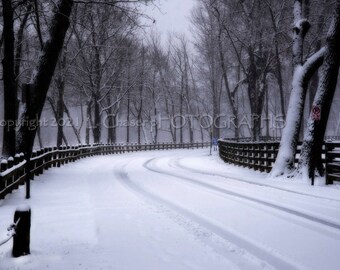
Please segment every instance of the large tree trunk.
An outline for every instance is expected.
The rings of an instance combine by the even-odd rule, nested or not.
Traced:
[[[311,57],[303,64],[303,49],[304,39],[310,27],[309,22],[305,19],[302,18],[302,0],[295,0],[294,7],[294,22],[293,57],[294,71],[292,85],[292,89],[289,102],[285,127],[282,136],[278,155],[270,175],[274,177],[291,172],[295,165],[294,162],[302,119],[306,93],[309,81],[311,77],[320,66],[323,60],[324,50],[322,49]]]
[[[16,132],[17,108],[18,104],[17,95],[15,88],[14,60],[14,45],[13,14],[14,10],[13,9],[11,0],[2,0],[3,10],[3,22],[4,24],[3,28],[4,50],[4,57],[2,61],[3,69],[4,98],[4,122],[5,124],[3,128],[3,156],[14,156],[16,151]]]
[[[73,0],[60,0],[57,5],[54,13],[49,31],[49,38],[45,44],[39,60],[38,65],[32,79],[32,87],[30,105],[30,110],[26,109],[21,119],[29,119],[33,126],[23,125],[20,128],[18,134],[18,151],[24,151],[28,145],[31,151],[33,147],[34,139],[36,134],[38,122],[37,122],[40,118],[52,77],[54,73],[60,52],[62,49],[66,33],[69,26],[69,19],[73,4]]]
[[[321,120],[310,118],[308,122],[307,131],[305,135],[299,162],[299,170],[302,174],[304,179],[307,180],[313,177],[316,169],[321,162],[321,156],[322,144],[326,129],[331,106],[336,88],[339,70],[340,54],[340,0],[337,0],[337,6],[335,12],[327,37],[326,47],[323,66],[321,70],[320,81],[318,89],[314,99],[313,106],[321,109]]]
[[[295,156],[303,113],[305,97],[308,84],[312,76],[321,65],[323,61],[324,49],[321,49],[320,51],[307,60],[303,66],[296,67],[293,78],[293,87],[288,108],[285,128],[283,130],[279,151],[275,163],[271,172],[271,176],[276,177],[291,172],[294,168],[294,164]]]

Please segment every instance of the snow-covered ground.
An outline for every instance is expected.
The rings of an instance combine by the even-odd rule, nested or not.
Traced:
[[[302,182],[281,179],[273,181],[264,174],[225,164],[216,156],[208,156],[208,150],[177,150],[170,151],[146,152],[88,158],[66,166],[49,170],[32,182],[32,199],[25,201],[23,188],[8,196],[0,204],[0,240],[5,239],[7,227],[12,220],[16,207],[22,204],[29,204],[32,209],[31,255],[15,259],[11,257],[11,243],[0,246],[0,269],[57,269],[103,269],[132,270],[229,269],[317,269],[338,270],[340,249],[340,189],[338,185],[312,187]]]

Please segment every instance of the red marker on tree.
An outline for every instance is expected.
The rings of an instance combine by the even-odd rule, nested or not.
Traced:
[[[316,105],[313,105],[311,115],[312,120],[316,121],[320,121],[321,119],[321,110],[320,106]]]

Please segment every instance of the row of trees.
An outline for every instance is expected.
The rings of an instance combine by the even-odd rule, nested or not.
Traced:
[[[2,0],[3,29],[1,41],[3,55],[4,117],[3,155],[8,156],[18,151],[26,151],[26,145],[33,147],[34,140],[42,144],[40,132],[45,133],[47,129],[40,129],[39,119],[51,113],[57,125],[55,145],[75,143],[108,142],[157,142],[170,139],[175,142],[202,140],[213,137],[253,137],[256,141],[262,136],[282,136],[281,150],[272,174],[276,176],[293,170],[297,142],[305,130],[306,136],[299,171],[307,171],[308,176],[312,175],[315,167],[322,173],[320,162],[321,151],[318,142],[324,138],[330,108],[336,85],[338,57],[336,50],[338,39],[339,1],[283,0],[246,1],[232,0],[198,0],[191,18],[194,41],[179,34],[170,35],[165,46],[159,34],[145,32],[145,23],[153,23],[140,12],[141,5],[151,1],[77,1],[71,0],[39,1]],[[318,122],[310,120],[306,129],[303,124],[313,106],[319,106],[322,110],[322,119]],[[72,134],[66,132],[64,122],[70,123]],[[286,118],[286,126],[282,133],[282,123]],[[317,73],[321,65],[323,72]]]
[[[214,106],[219,114],[219,81],[223,81],[223,89],[226,93],[228,106],[233,115],[238,116],[246,112],[253,116],[253,124],[250,133],[254,140],[259,140],[262,135],[269,135],[269,125],[265,130],[261,129],[261,116],[268,120],[269,114],[280,115],[287,121],[282,134],[281,145],[277,160],[272,172],[273,177],[294,171],[294,161],[298,141],[304,131],[304,109],[307,113],[306,128],[301,158],[296,172],[308,178],[313,177],[315,169],[322,175],[321,146],[325,134],[337,81],[339,65],[339,50],[336,50],[339,40],[339,11],[340,1],[311,1],[307,0],[283,1],[267,0],[261,1],[199,0],[200,4],[193,14],[193,21],[197,31],[197,46],[202,57],[211,90],[215,95],[217,102]],[[308,116],[313,106],[321,110],[321,120],[315,120]],[[239,131],[236,124],[234,137],[240,137]]]
[[[100,141],[100,127],[98,123],[104,101],[110,103],[110,98],[116,95],[112,90],[117,82],[117,76],[120,72],[121,60],[117,61],[117,56],[124,51],[126,36],[132,33],[138,25],[140,4],[136,1],[132,4],[127,1],[75,1],[69,0],[57,1],[19,1],[3,0],[2,5],[3,30],[1,42],[3,49],[4,132],[3,137],[3,156],[13,155],[16,151],[26,151],[26,145],[33,145],[36,132],[39,132],[39,122],[47,99],[55,116],[58,127],[57,143],[67,142],[63,129],[62,120],[66,112],[68,118],[72,119],[67,105],[72,106],[72,100],[80,99],[80,105],[87,105],[88,116],[87,122],[93,120],[93,135],[96,142]],[[74,131],[79,143],[81,141],[79,127],[73,126]],[[115,106],[109,104],[105,111],[110,110]],[[28,97],[26,89],[30,89]],[[83,98],[87,101],[82,102]]]
[[[129,12],[129,16],[121,10],[114,7],[103,9],[99,6],[85,8],[78,7],[74,16],[79,16],[74,19],[75,25],[71,25],[70,37],[64,45],[61,58],[57,67],[51,94],[48,99],[50,107],[58,123],[57,145],[68,142],[64,132],[65,115],[71,125],[78,143],[84,142],[89,143],[107,142],[114,143],[119,141],[130,142],[158,142],[164,140],[169,140],[176,142],[203,140],[209,133],[208,119],[200,117],[209,113],[209,101],[205,101],[201,91],[195,90],[196,75],[196,68],[189,48],[190,44],[185,37],[175,34],[169,38],[168,46],[163,47],[159,33],[152,33],[146,37],[141,37],[141,24],[139,20],[140,14]],[[81,120],[74,121],[68,108],[73,108],[73,115]],[[78,122],[78,126],[71,123]]]
[[[163,139],[177,142],[201,140],[210,134],[209,117],[203,117],[212,107],[204,92],[196,86],[197,71],[189,42],[183,36],[175,34],[170,38],[168,45],[164,47],[161,43],[159,34],[153,33],[145,38],[145,22],[149,23],[150,19],[140,13],[141,5],[136,1],[132,3],[128,1],[80,1],[62,0],[58,2],[52,1],[4,1],[2,2],[3,18],[3,39],[4,117],[3,156],[10,156],[19,151],[27,151],[26,146],[35,143],[43,144],[44,133],[49,131],[41,125],[47,115],[52,114],[57,125],[55,142],[48,142],[54,144],[116,142],[118,134],[125,133],[124,141],[148,141],[157,142]],[[73,135],[65,132],[65,122],[71,125]],[[126,123],[123,127],[120,123],[123,118]]]

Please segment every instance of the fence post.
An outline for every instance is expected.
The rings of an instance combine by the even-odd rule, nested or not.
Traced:
[[[3,172],[7,170],[8,168],[8,161],[5,159],[3,159],[0,164],[0,172]]]
[[[3,159],[2,161],[1,159],[0,168],[0,172],[3,172],[7,170],[8,163],[7,160]],[[6,185],[2,178],[2,176],[0,176],[0,191],[4,190],[6,187]],[[0,199],[2,199],[6,196],[4,195],[0,195]]]
[[[14,165],[18,165],[20,162],[20,158],[21,160],[20,154],[16,154],[14,157]]]
[[[24,153],[21,152],[19,155],[20,157],[20,162],[24,161],[25,157]]]
[[[14,165],[14,158],[13,157],[9,157],[7,161],[8,161],[8,169],[12,168]]]
[[[14,222],[16,225],[16,230],[15,234],[13,238],[13,248],[12,253],[13,257],[18,257],[30,254],[30,238],[31,216],[31,210],[28,206],[27,208],[18,208],[15,213],[14,218]]]
[[[37,152],[36,151],[32,151],[30,159],[31,165],[30,163],[31,172],[33,172],[35,169],[37,165],[37,161],[35,160],[32,161],[32,158],[35,158],[37,156]],[[34,180],[35,173],[31,173],[30,174],[30,180]],[[27,173],[27,169],[25,169],[26,174]],[[26,158],[28,159],[28,153]]]
[[[40,168],[39,171],[39,175],[42,174],[43,174],[44,170],[44,165],[45,157],[43,156],[45,153],[45,149],[43,148],[39,150],[39,154],[40,152],[39,156],[40,156],[39,160],[39,164]]]

